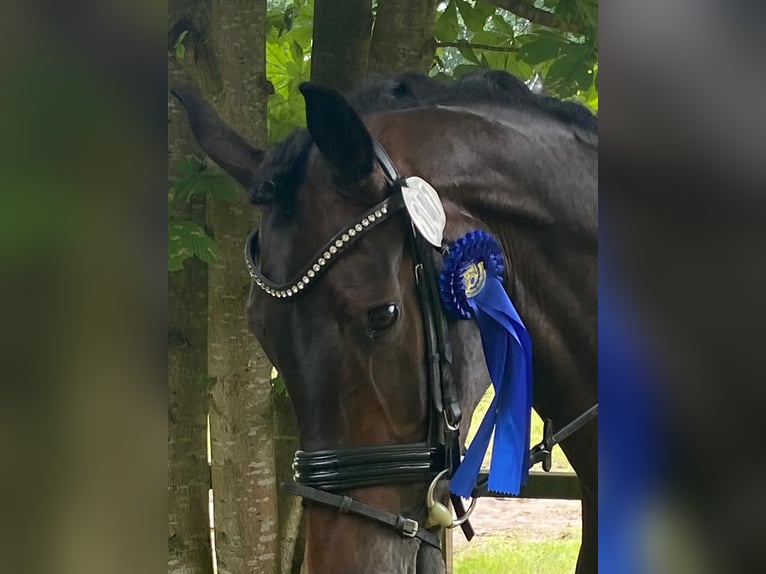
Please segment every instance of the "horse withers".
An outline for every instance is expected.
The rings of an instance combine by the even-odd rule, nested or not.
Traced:
[[[298,130],[271,151],[259,150],[230,128],[193,89],[177,89],[201,148],[246,189],[253,203],[262,207],[261,227],[248,243],[248,257],[254,279],[247,306],[250,327],[285,381],[296,412],[302,449],[296,456],[297,475],[306,470],[300,493],[308,501],[308,527],[305,563],[309,573],[420,573],[445,571],[437,541],[442,525],[433,523],[426,504],[427,493],[450,447],[446,429],[457,428],[464,441],[471,414],[489,384],[479,334],[472,322],[443,320],[428,293],[428,269],[441,266],[439,252],[423,250],[399,199],[401,176],[420,176],[438,190],[447,218],[444,237],[451,241],[476,228],[488,231],[499,240],[506,260],[505,287],[527,325],[534,344],[534,408],[560,428],[597,401],[597,123],[582,106],[531,93],[519,80],[501,71],[469,75],[449,86],[415,74],[373,83],[350,98],[312,84],[303,84],[308,130]],[[597,572],[597,425],[593,420],[561,443],[579,478],[582,492],[582,543],[577,565],[578,574]],[[463,418],[450,421],[446,415],[451,384]],[[434,496],[445,503],[446,491],[441,483]]]

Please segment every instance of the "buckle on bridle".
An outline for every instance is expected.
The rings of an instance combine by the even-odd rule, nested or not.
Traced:
[[[401,530],[401,535],[408,537],[413,538],[417,535],[419,528],[419,524],[415,519],[405,518],[402,523]]]
[[[457,431],[460,427],[461,418],[462,418],[459,405],[455,403],[452,403],[444,408],[443,413],[444,422],[446,427],[449,431]]]
[[[552,450],[555,443],[553,439],[553,424],[551,419],[544,419],[543,438],[541,442],[533,447],[530,451],[530,460],[529,464],[530,468],[541,461],[544,472],[550,472],[552,465]]]

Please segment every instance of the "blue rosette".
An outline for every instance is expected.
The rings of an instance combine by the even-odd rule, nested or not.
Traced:
[[[494,433],[494,444],[487,489],[503,494],[517,495],[528,479],[532,392],[532,348],[531,339],[503,284],[504,266],[502,248],[493,236],[481,230],[474,230],[456,240],[449,248],[439,280],[440,295],[447,313],[456,319],[474,319],[480,332],[486,362],[495,392],[495,396],[474,438],[450,483],[450,491],[467,499],[473,490],[490,440]]]
[[[484,288],[486,276],[495,276],[502,282],[505,269],[502,251],[496,239],[491,235],[481,230],[474,230],[453,242],[445,259],[443,268],[439,280],[440,295],[444,306],[449,315],[456,319],[471,319],[475,312],[467,300]]]

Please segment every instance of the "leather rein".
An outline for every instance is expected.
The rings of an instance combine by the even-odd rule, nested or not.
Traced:
[[[429,497],[432,503],[434,486],[439,479],[451,477],[460,462],[459,426],[462,417],[456,385],[451,372],[452,351],[448,336],[448,323],[441,304],[438,288],[438,273],[433,248],[413,227],[408,239],[414,262],[417,293],[423,316],[429,401],[431,405],[427,438],[424,442],[331,449],[308,452],[298,449],[293,460],[294,482],[281,485],[287,492],[346,513],[354,514],[394,529],[403,536],[415,538],[441,550],[440,529],[432,532],[413,519],[357,501],[338,492],[352,489],[391,484],[430,482]],[[319,250],[311,261],[290,281],[279,283],[266,278],[257,267],[258,253],[257,231],[252,232],[245,244],[245,262],[255,285],[272,298],[291,299],[310,287],[351,244],[405,207],[401,189],[405,181],[380,143],[373,140],[376,161],[382,170],[389,190],[387,197],[343,228]],[[544,440],[531,450],[530,465],[542,462],[545,470],[549,470],[552,446],[578,429],[597,414],[596,405],[554,435],[547,420]],[[458,518],[449,527],[461,526],[468,540],[474,533],[467,519],[474,504],[466,514],[461,497],[452,495],[451,499]],[[486,495],[486,475],[481,475],[473,496]]]

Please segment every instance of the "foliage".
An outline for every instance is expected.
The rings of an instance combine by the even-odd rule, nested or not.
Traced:
[[[168,270],[172,272],[182,270],[184,262],[191,257],[196,257],[207,263],[213,262],[217,256],[217,246],[215,242],[198,223],[190,220],[175,220],[171,219],[168,223]]]
[[[545,91],[561,98],[573,98],[590,107],[596,113],[598,108],[598,0],[517,0],[445,0],[438,6],[434,35],[438,43],[431,75],[446,78],[458,77],[476,69],[498,69],[505,70],[525,80],[534,88],[544,87]],[[268,106],[269,143],[281,140],[294,129],[305,125],[305,104],[298,90],[300,83],[310,79],[314,0],[268,0],[267,77],[275,89]],[[519,5],[533,20],[525,19],[497,5]]]
[[[214,376],[211,376],[207,373],[200,373],[197,381],[200,386],[204,387],[209,390],[213,388],[218,382],[218,378]]]
[[[174,53],[178,60],[184,61],[183,60],[186,52],[186,48],[183,42],[188,34],[188,30],[184,30],[178,37],[174,44],[173,49]]]
[[[172,199],[183,200],[189,202],[197,195],[214,198],[225,201],[233,201],[237,199],[240,193],[234,181],[222,171],[210,169],[207,164],[192,156],[181,160],[179,170],[179,176],[174,179],[174,185],[168,193],[172,194]]]
[[[169,204],[175,201],[184,201],[189,203],[196,197],[213,198],[223,201],[234,201],[240,194],[233,181],[221,171],[209,169],[204,163],[193,157],[187,157],[180,162],[179,176],[173,178],[174,184],[168,193]],[[217,245],[215,241],[199,223],[190,220],[168,217],[168,270],[172,272],[181,270],[188,259],[195,257],[207,263],[215,261],[217,254]]]
[[[468,72],[479,69],[503,69],[537,86],[541,83],[547,92],[562,98],[574,98],[590,107],[595,113],[598,108],[598,79],[597,0],[546,0],[533,4],[518,0],[512,4],[525,6],[531,18],[539,19],[557,27],[535,23],[496,6],[511,2],[490,2],[486,0],[449,0],[440,6],[435,28],[435,35],[438,47],[432,72],[436,76],[458,77]]]
[[[534,5],[530,0],[447,0],[439,4],[434,31],[437,47],[431,75],[448,78],[457,77],[476,69],[502,69],[524,79],[533,87],[544,86],[547,92],[562,98],[573,98],[589,106],[596,113],[598,109],[598,0],[537,0]],[[268,104],[268,127],[270,143],[282,140],[294,129],[305,125],[305,103],[298,90],[300,83],[310,79],[314,0],[268,0],[267,62],[266,71],[274,90]],[[207,169],[199,160],[188,158],[182,162],[179,176],[169,194],[169,200],[190,201],[197,195],[227,200],[235,198],[238,192],[232,181],[220,172]],[[208,262],[215,260],[216,244],[201,225],[185,220],[170,219],[169,224],[169,270],[174,271],[183,268],[183,262],[193,256]],[[496,5],[522,5],[538,12],[530,13],[530,21]],[[173,47],[175,57],[184,59],[187,30],[180,34]],[[542,12],[547,25],[534,22]]]
[[[287,388],[284,380],[275,368],[272,368],[271,376],[270,380],[271,390],[275,395],[287,398],[289,396]]]
[[[266,56],[267,62],[266,67],[267,77],[274,87],[274,93],[270,96],[268,106],[268,129],[270,142],[280,141],[294,129],[305,125],[305,103],[298,90],[300,83],[310,79],[310,59],[313,25],[313,0],[296,0],[289,2],[271,0],[268,9],[268,19],[269,29],[267,35]]]

